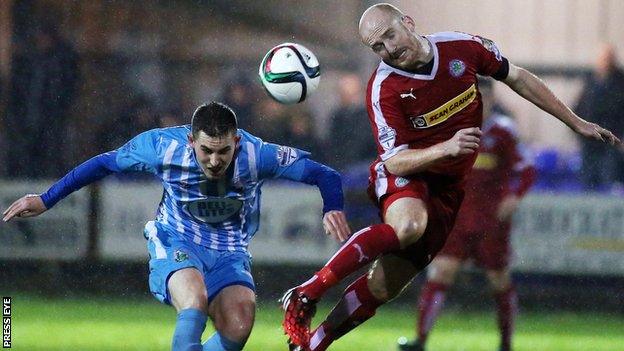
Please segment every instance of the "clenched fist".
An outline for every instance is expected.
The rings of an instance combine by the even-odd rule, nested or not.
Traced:
[[[471,154],[477,151],[479,147],[480,139],[482,133],[479,127],[475,127],[471,128],[465,128],[460,130],[450,139],[444,142],[444,149],[447,156],[454,157]]]

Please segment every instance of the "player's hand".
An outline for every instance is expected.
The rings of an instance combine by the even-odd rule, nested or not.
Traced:
[[[621,146],[622,144],[619,138],[618,138],[610,131],[606,129],[595,123],[589,122],[582,119],[579,124],[573,128],[575,132],[587,138],[605,142],[611,145]]]
[[[343,211],[332,210],[325,213],[323,220],[323,226],[326,234],[331,236],[339,242],[342,242],[348,238],[351,234],[351,230],[347,222],[346,217]]]
[[[468,155],[478,151],[480,140],[482,133],[480,128],[474,127],[472,128],[465,128],[460,130],[450,139],[444,143],[444,147],[446,155],[452,157],[457,157],[463,155]]]
[[[3,221],[6,222],[10,221],[14,217],[33,217],[39,215],[47,210],[40,196],[35,194],[28,194],[23,197],[19,199],[9,206],[3,213]]]
[[[501,202],[497,210],[497,219],[502,222],[510,220],[513,214],[517,208],[520,202],[520,198],[515,195],[507,195]]]

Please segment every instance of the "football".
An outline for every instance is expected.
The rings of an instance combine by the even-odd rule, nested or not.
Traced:
[[[310,50],[300,44],[292,43],[284,43],[276,46],[267,52],[262,61],[259,68],[259,75],[263,86],[269,95],[278,102],[285,104],[295,104],[303,101],[317,89],[320,79],[320,66],[317,58]]]

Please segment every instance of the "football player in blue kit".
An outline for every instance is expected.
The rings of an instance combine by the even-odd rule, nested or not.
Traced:
[[[159,301],[175,306],[177,319],[171,349],[177,351],[242,350],[250,334],[255,316],[255,287],[250,271],[250,256],[246,248],[258,228],[260,209],[260,189],[265,180],[279,178],[315,185],[319,188],[323,201],[323,224],[325,232],[339,241],[345,240],[351,233],[343,211],[343,197],[340,175],[333,169],[310,160],[309,153],[294,148],[267,143],[245,131],[237,128],[236,114],[227,106],[217,101],[199,106],[193,115],[191,124],[147,131],[133,138],[119,149],[96,156],[75,168],[40,195],[29,194],[14,202],[2,215],[5,222],[15,217],[32,217],[43,213],[69,194],[112,173],[137,171],[151,173],[162,181],[164,192],[155,220],[149,221],[145,227],[144,235],[148,241],[149,259],[149,285],[152,293]],[[202,346],[201,339],[209,315],[217,331]]]

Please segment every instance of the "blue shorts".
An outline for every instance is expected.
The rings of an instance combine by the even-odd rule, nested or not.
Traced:
[[[240,252],[218,251],[198,245],[177,234],[164,229],[159,223],[150,220],[145,227],[144,234],[148,241],[148,249],[150,257],[149,264],[149,284],[151,293],[162,303],[171,304],[171,300],[168,292],[167,285],[169,279],[174,272],[185,268],[194,267],[202,273],[207,291],[209,303],[222,289],[229,286],[236,285],[245,286],[255,291],[255,285],[250,271],[251,261],[250,256],[246,253]]]

